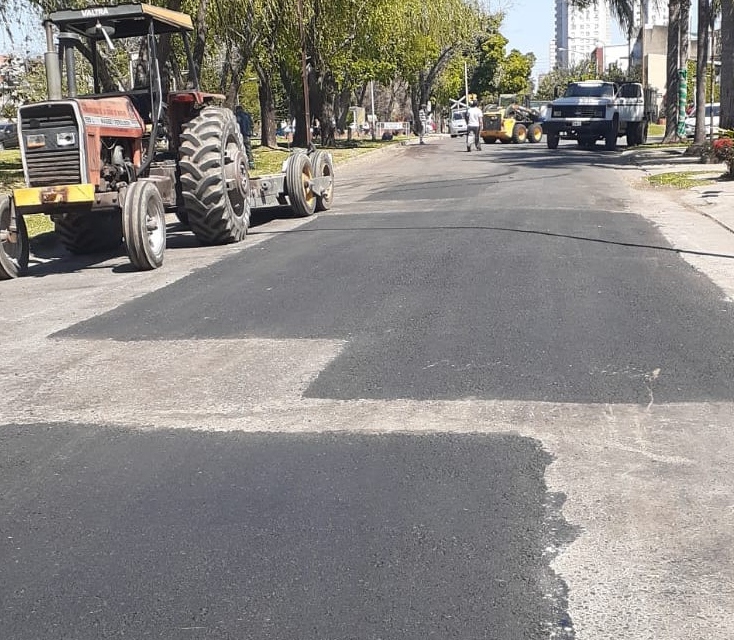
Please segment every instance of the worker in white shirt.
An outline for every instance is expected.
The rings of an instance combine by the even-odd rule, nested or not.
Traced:
[[[477,150],[481,150],[481,143],[479,135],[483,116],[482,110],[477,105],[476,101],[472,101],[466,114],[467,128],[467,139],[466,137],[467,152],[471,152],[472,144],[474,144]]]

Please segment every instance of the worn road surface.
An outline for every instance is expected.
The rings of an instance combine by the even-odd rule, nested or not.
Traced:
[[[639,188],[640,172],[624,154],[530,145],[495,145],[467,154],[461,140],[430,138],[428,145],[399,147],[338,167],[335,207],[309,221],[262,215],[244,244],[203,248],[172,221],[164,268],[136,274],[121,255],[72,259],[50,241],[37,246],[29,277],[0,284],[3,341],[0,446],[0,637],[19,640],[40,638],[404,639],[579,639],[731,640],[734,597],[734,355],[734,237],[663,192]]]

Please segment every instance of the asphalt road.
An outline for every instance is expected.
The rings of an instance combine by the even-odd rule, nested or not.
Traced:
[[[499,144],[468,154],[460,140],[430,138],[429,144],[398,148],[338,169],[335,209],[310,221],[262,217],[245,244],[222,248],[198,248],[187,233],[172,224],[165,267],[152,273],[131,273],[122,255],[82,262],[41,246],[29,278],[2,284],[2,324],[7,327],[0,390],[6,409],[0,435],[0,635],[10,638],[465,638],[654,638],[731,638],[730,610],[734,595],[731,435],[734,325],[728,291],[734,250],[700,250],[715,227],[658,192],[632,188],[641,174],[624,154]]]

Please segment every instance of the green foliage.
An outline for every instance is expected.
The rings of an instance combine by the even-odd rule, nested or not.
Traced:
[[[571,82],[593,79],[597,78],[597,72],[595,62],[591,60],[586,60],[570,68],[556,68],[542,77],[536,92],[537,99],[544,100],[552,100],[556,97],[564,92],[567,85]]]
[[[505,52],[508,41],[500,32],[501,25],[504,15],[500,13],[486,18],[484,32],[476,39],[476,49],[473,55],[475,62],[470,82],[470,93],[476,93],[483,103],[496,99],[498,93],[528,94],[532,92],[530,77],[535,60],[534,53],[523,54],[514,48],[508,55]]]
[[[470,65],[474,93],[527,92],[534,56],[517,51],[505,52],[507,40],[500,32],[503,14],[488,12],[486,4],[471,0],[331,0],[150,0],[156,5],[190,13],[196,27],[195,50],[201,51],[199,74],[203,90],[226,94],[228,103],[241,102],[257,117],[260,105],[257,85],[273,94],[269,109],[280,111],[278,117],[302,113],[301,52],[309,56],[311,112],[320,117],[326,107],[339,118],[359,90],[372,80],[383,85],[402,84],[411,98],[414,115],[420,103],[432,98],[442,103],[464,93],[464,60]],[[7,0],[11,11],[29,7],[40,12],[87,6],[90,0]],[[124,76],[124,65],[119,63],[120,75]],[[0,18],[9,10],[0,8]],[[256,75],[258,83],[247,81]]]
[[[706,102],[720,102],[720,83],[716,82],[712,82],[711,66],[709,63],[706,68],[706,73],[704,78],[706,94]],[[688,75],[687,90],[687,104],[695,104],[696,100],[696,88],[698,80],[696,73],[696,60],[689,60],[687,66]],[[713,99],[712,96],[712,88],[713,90]]]
[[[505,59],[502,65],[502,74],[498,85],[499,93],[518,93],[527,95],[531,93],[530,76],[533,67],[535,63],[535,57],[533,53],[526,54],[522,54],[519,50],[513,49]]]

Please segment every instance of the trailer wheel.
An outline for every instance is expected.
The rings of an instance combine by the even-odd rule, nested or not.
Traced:
[[[29,241],[25,222],[22,216],[18,216],[16,220],[17,232],[10,233],[11,205],[9,195],[0,196],[0,280],[17,278],[26,272],[29,260]]]
[[[556,149],[558,146],[560,138],[560,134],[557,132],[549,132],[546,137],[547,147],[549,149]]]
[[[512,135],[512,142],[517,143],[522,143],[526,142],[527,138],[527,129],[524,125],[520,123],[516,123],[513,128]]]
[[[246,235],[250,219],[248,163],[242,139],[234,114],[228,108],[208,107],[201,111],[197,117],[183,125],[179,149],[179,160],[181,187],[189,226],[201,243],[214,245],[241,241]]]
[[[62,245],[71,253],[77,255],[89,254],[113,250],[120,246],[123,240],[122,220],[119,212],[102,212],[89,214],[69,213],[59,214],[52,217],[56,232]]]
[[[528,129],[527,138],[530,143],[537,143],[541,141],[543,133],[542,126],[538,123],[532,123]]]
[[[333,201],[334,187],[334,174],[333,161],[330,153],[323,151],[317,151],[311,159],[315,179],[322,179],[326,184],[321,186],[316,192],[316,200],[315,211],[325,211],[330,209]]]
[[[165,209],[160,193],[153,183],[143,180],[131,183],[125,194],[123,206],[123,226],[127,252],[131,262],[135,267],[141,270],[150,270],[160,267],[163,262],[166,239]]]
[[[312,187],[313,168],[309,157],[303,153],[295,153],[289,158],[286,170],[286,190],[291,208],[294,214],[300,217],[310,216],[314,213],[317,199]]]

